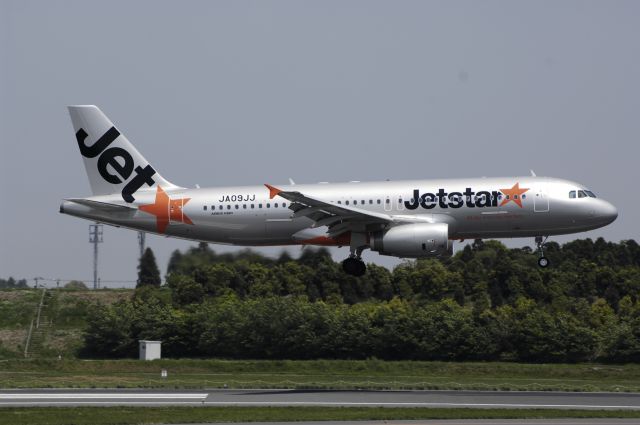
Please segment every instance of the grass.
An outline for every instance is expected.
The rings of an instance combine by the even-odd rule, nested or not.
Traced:
[[[372,360],[357,361],[337,360],[296,361],[255,361],[195,360],[189,359],[142,362],[134,360],[110,360],[84,361],[73,358],[76,350],[82,343],[82,329],[86,324],[87,313],[96,302],[109,304],[131,296],[132,290],[67,291],[48,291],[45,315],[54,325],[47,334],[40,355],[45,358],[25,360],[20,358],[29,323],[34,316],[41,292],[33,290],[2,290],[0,295],[0,388],[58,387],[67,388],[116,387],[141,388],[241,388],[392,389],[448,389],[515,390],[604,391],[640,391],[640,365],[548,364],[422,362],[401,361],[391,362]],[[160,369],[167,369],[169,376],[165,379],[160,378]],[[64,360],[56,361],[59,353]]]
[[[82,343],[82,331],[86,324],[88,312],[96,303],[109,304],[131,297],[132,290],[116,290],[112,289],[96,291],[53,289],[47,291],[43,312],[43,318],[52,323],[51,331],[46,334],[39,353],[42,356],[56,357],[60,354],[66,357],[73,356]],[[37,309],[41,296],[41,289],[16,289],[12,290],[0,290],[0,359],[22,358],[27,333],[31,322],[36,316]]]
[[[0,408],[0,424],[19,425],[23,424],[36,425],[43,424],[52,425],[63,424],[68,425],[93,424],[97,425],[138,424],[210,423],[215,422],[265,422],[288,421],[366,420],[456,419],[517,419],[574,418],[640,418],[640,411],[553,410],[539,409],[460,409],[438,408],[354,408],[326,407],[39,407],[37,408]]]
[[[67,360],[9,360],[0,362],[0,388],[60,387],[65,388],[223,388],[239,388],[390,389],[439,389],[577,391],[640,391],[640,365],[549,364],[421,362],[401,361],[396,362],[373,360],[354,361],[338,360],[295,361],[175,360],[163,360],[148,362],[133,360],[98,360],[92,361],[71,359]],[[159,372],[163,369],[168,370],[168,378],[162,379]]]
[[[28,327],[34,316],[41,294],[34,290],[2,290],[0,293],[0,328],[7,329],[24,328]]]

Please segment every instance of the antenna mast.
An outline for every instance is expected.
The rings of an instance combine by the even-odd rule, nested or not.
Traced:
[[[97,222],[94,224],[89,225],[89,242],[93,244],[94,248],[93,257],[93,290],[98,289],[98,281],[99,283],[98,274],[98,244],[103,242],[103,225]]]

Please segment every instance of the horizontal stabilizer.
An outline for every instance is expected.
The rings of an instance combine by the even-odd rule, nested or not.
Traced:
[[[114,212],[127,212],[136,211],[138,208],[128,206],[110,203],[91,200],[79,198],[75,199],[66,199],[66,201],[75,203],[81,205],[107,213]]]

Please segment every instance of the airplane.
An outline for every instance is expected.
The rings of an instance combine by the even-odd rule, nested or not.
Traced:
[[[453,241],[466,239],[535,237],[539,267],[548,267],[549,261],[544,254],[544,244],[549,236],[582,232],[606,226],[617,218],[617,208],[580,184],[568,180],[531,175],[523,177],[450,179],[304,184],[270,185],[206,188],[187,188],[178,186],[164,179],[95,105],[68,106],[76,138],[92,190],[91,197],[63,199],[60,208],[61,213],[101,223],[172,237],[223,244],[247,246],[272,246],[305,245],[349,247],[350,254],[342,263],[343,271],[354,276],[362,276],[367,270],[361,254],[366,248],[384,255],[406,258],[441,257],[453,255]]]

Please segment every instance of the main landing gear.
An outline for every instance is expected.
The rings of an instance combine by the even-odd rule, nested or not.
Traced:
[[[366,266],[361,257],[363,251],[369,247],[368,237],[365,231],[356,232],[352,231],[350,239],[350,256],[342,262],[343,271],[347,274],[357,277],[363,276],[366,272]]]
[[[342,262],[342,266],[345,273],[357,277],[363,276],[366,272],[366,266],[361,256],[362,252],[368,247],[364,243],[360,243],[352,237],[352,242],[354,242],[350,248],[351,253],[350,253],[349,257]]]
[[[345,273],[354,276],[359,277],[364,275],[366,271],[366,266],[363,260],[358,256],[353,255],[349,257],[342,262],[342,266]]]
[[[548,237],[536,236],[535,238],[535,242],[536,244],[539,257],[538,260],[538,265],[542,268],[547,268],[550,263],[548,259],[544,255],[544,244],[545,244]]]

